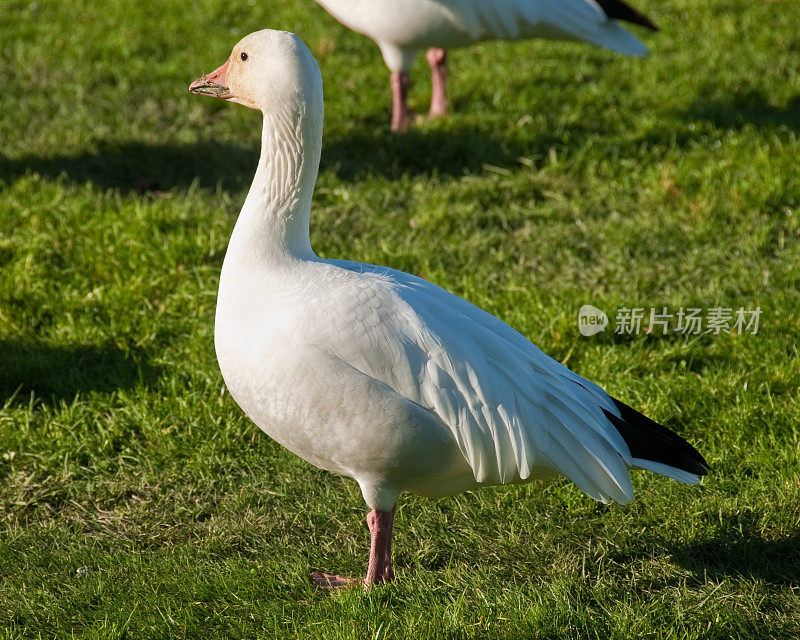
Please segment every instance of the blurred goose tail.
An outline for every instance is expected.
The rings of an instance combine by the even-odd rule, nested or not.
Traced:
[[[649,18],[621,0],[594,0],[600,7],[609,19],[613,19],[643,26],[654,31],[658,31],[658,28]]]

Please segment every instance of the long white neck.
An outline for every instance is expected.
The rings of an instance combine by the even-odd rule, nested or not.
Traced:
[[[322,134],[322,115],[311,106],[311,113],[306,112],[309,105],[300,102],[264,114],[261,153],[254,179],[232,234],[225,262],[234,261],[240,265],[261,266],[284,264],[288,259],[314,259],[315,255],[310,245],[309,230],[310,207],[320,159]]]

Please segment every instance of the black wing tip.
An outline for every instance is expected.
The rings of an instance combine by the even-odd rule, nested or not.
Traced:
[[[653,23],[649,18],[621,0],[594,0],[600,7],[609,19],[614,19],[627,22],[645,27],[653,31],[659,31],[658,26]]]
[[[606,416],[618,430],[630,449],[632,457],[644,459],[668,465],[701,476],[706,475],[711,468],[703,456],[690,443],[668,428],[656,422],[617,399],[611,398],[620,413],[619,417],[604,410]]]

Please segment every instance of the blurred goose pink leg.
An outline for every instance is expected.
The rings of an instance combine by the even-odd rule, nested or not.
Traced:
[[[447,105],[446,84],[447,80],[447,70],[446,51],[441,48],[430,48],[426,54],[426,58],[431,68],[432,82],[432,92],[430,109],[429,113],[430,117],[441,117],[446,116],[448,112]]]
[[[370,589],[372,585],[392,581],[394,577],[391,558],[391,540],[395,507],[390,511],[371,510],[367,517],[367,521],[371,536],[371,542],[367,575],[363,580],[319,572],[311,572],[312,583],[320,587],[329,588],[343,588],[352,586],[356,584],[363,584],[366,590]]]
[[[406,131],[412,122],[413,118],[413,112],[408,108],[407,101],[407,94],[410,81],[409,72],[404,71],[400,72],[392,72],[390,78],[393,100],[393,110],[391,124],[391,131]]]
[[[316,572],[311,572],[310,576],[313,584],[318,587],[333,589],[350,587],[363,582],[360,579],[347,577],[315,571]]]

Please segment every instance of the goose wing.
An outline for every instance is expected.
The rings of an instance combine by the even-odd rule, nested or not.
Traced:
[[[647,18],[619,0],[440,0],[459,19],[461,29],[469,34],[473,40],[494,39],[515,39],[535,37],[572,39],[589,42],[631,55],[644,55],[648,49],[616,22],[618,18],[655,28]]]
[[[359,370],[379,380],[408,399],[436,413],[446,423],[479,483],[505,483],[528,478],[534,466],[545,467],[564,474],[590,496],[601,501],[627,502],[634,496],[628,468],[635,464],[627,443],[606,415],[620,416],[618,406],[604,391],[547,356],[523,336],[492,315],[425,280],[386,268],[336,261],[337,266],[359,273],[366,282],[373,278],[383,284],[353,301],[358,305],[358,321],[335,327],[337,355]]]

